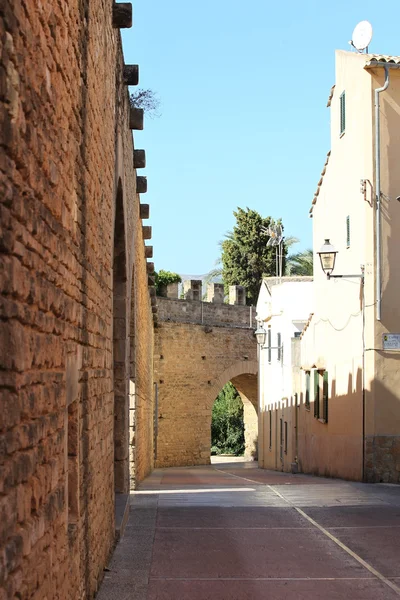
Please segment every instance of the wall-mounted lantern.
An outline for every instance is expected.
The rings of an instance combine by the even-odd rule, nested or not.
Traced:
[[[321,264],[322,269],[329,279],[333,270],[334,270],[336,258],[337,251],[331,243],[329,239],[325,239],[325,241],[318,254],[320,258]]]
[[[328,279],[333,278],[361,278],[364,282],[364,265],[361,265],[361,274],[337,275],[332,275],[335,265],[337,251],[333,245],[331,244],[329,239],[325,239],[325,241],[319,252],[317,253],[320,257],[321,265],[322,269],[327,276]]]

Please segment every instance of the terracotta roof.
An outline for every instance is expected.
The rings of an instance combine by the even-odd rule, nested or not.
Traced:
[[[373,63],[380,63],[395,64],[400,66],[400,56],[380,55],[366,55],[367,58],[368,56],[368,60],[365,66],[365,68],[374,68],[375,64]]]
[[[327,154],[327,158],[322,171],[321,173],[321,177],[318,183],[317,188],[314,194],[314,197],[312,201],[312,205],[309,212],[310,216],[311,219],[312,216],[313,208],[316,203],[318,196],[320,192],[321,184],[322,186],[324,176],[326,172],[327,166],[329,162],[331,152],[330,150]]]
[[[310,313],[309,317],[301,333],[300,338],[301,339],[302,339],[304,334],[310,325],[313,317],[314,315],[314,313]]]
[[[331,88],[327,103],[327,105],[325,106],[329,107],[331,106],[331,102],[333,97],[335,88],[335,83]]]

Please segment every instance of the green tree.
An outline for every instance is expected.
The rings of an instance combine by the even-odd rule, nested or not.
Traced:
[[[169,284],[174,283],[179,283],[182,281],[181,277],[178,273],[162,270],[158,272],[154,272],[155,278],[156,291],[157,295],[162,296],[166,295],[166,288]]]
[[[295,253],[288,256],[286,262],[286,269],[285,274],[291,276],[313,276],[313,249],[306,249],[306,250]]]
[[[214,403],[212,413],[211,436],[211,450],[213,454],[220,454],[222,453],[233,454],[237,456],[244,454],[244,433],[243,410],[243,405],[239,395],[235,387],[229,382],[224,387],[218,395]]]
[[[257,299],[261,282],[264,276],[276,276],[276,246],[267,246],[268,238],[268,228],[277,224],[281,225],[281,220],[275,221],[270,217],[262,217],[257,211],[251,210],[247,206],[246,210],[239,208],[233,213],[237,221],[232,231],[227,234],[226,238],[222,243],[222,275],[226,288],[231,285],[243,285],[247,291],[247,304],[255,304]],[[286,244],[282,243],[282,269],[285,270]]]

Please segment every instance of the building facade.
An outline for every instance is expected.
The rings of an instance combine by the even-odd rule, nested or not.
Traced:
[[[328,99],[331,121],[331,148],[321,174],[310,212],[313,220],[314,274],[313,314],[308,321],[301,336],[301,353],[294,365],[294,388],[299,404],[292,419],[296,424],[298,444],[298,464],[301,471],[321,475],[359,480],[399,483],[400,479],[400,356],[399,351],[400,305],[397,298],[400,285],[399,243],[396,235],[400,227],[400,171],[398,167],[400,154],[400,58],[338,51],[336,55],[336,82]],[[323,272],[318,253],[325,240],[329,240],[337,251],[335,266],[330,278]],[[379,111],[374,106],[379,97]]]
[[[257,304],[257,321],[266,330],[265,342],[259,348],[259,424],[258,461],[261,468],[289,471],[297,471],[298,441],[297,432],[298,406],[300,402],[297,391],[299,387],[299,369],[297,369],[297,381],[293,376],[293,365],[298,359],[300,347],[300,335],[312,311],[313,303],[313,294],[312,277],[283,277],[279,279],[271,277],[263,280]]]
[[[0,124],[1,297],[0,352],[0,598],[80,600],[94,597],[115,540],[117,504],[124,515],[131,473],[139,480],[151,470],[153,462],[153,393],[152,364],[153,317],[146,260],[152,250],[143,245],[149,233],[141,221],[149,212],[137,193],[145,190],[145,181],[135,170],[143,165],[143,152],[134,151],[131,129],[142,127],[143,114],[130,108],[127,83],[134,83],[136,68],[124,65],[119,28],[132,24],[130,5],[115,6],[112,1],[14,2],[6,0],[0,12],[1,61]]]

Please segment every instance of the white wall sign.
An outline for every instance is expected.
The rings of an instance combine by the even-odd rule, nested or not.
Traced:
[[[384,334],[382,335],[383,345],[383,349],[386,350],[400,350],[400,334]]]

